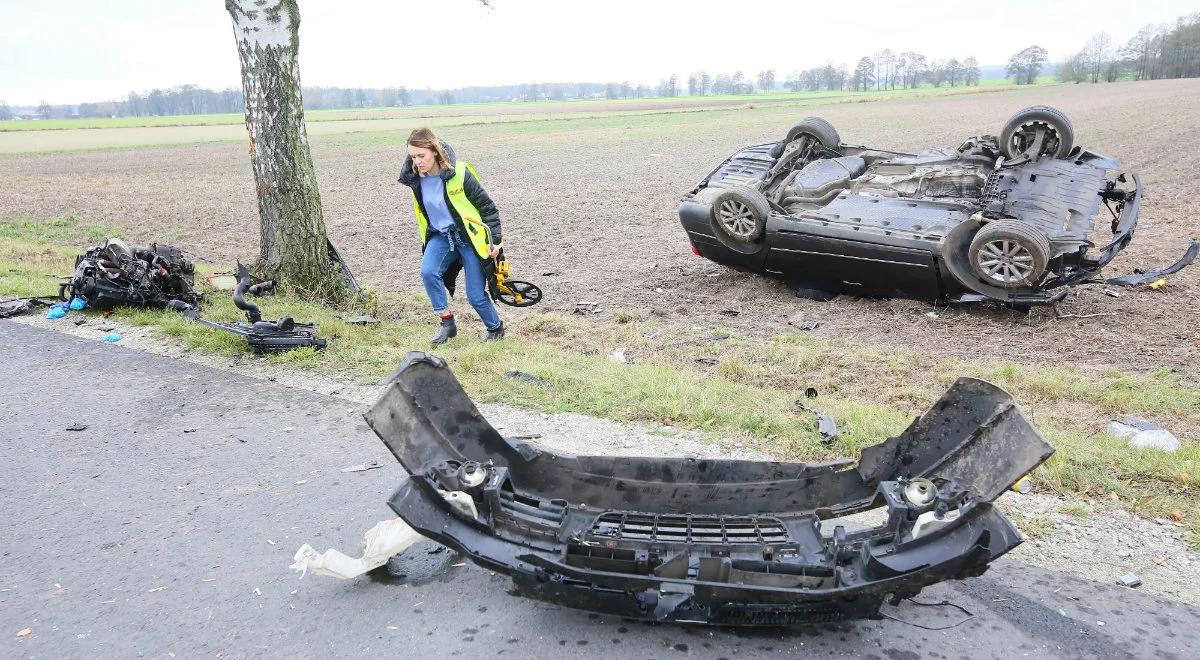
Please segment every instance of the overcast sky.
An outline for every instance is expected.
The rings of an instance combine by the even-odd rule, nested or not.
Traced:
[[[693,1],[657,0],[611,0],[595,2],[556,0],[494,0],[491,10],[472,0],[299,0],[302,81],[305,85],[437,88],[533,82],[623,81],[653,83],[676,72],[684,80],[690,71],[755,73],[773,67],[782,81],[788,72],[832,61],[849,65],[881,48],[918,51],[930,59],[975,56],[982,65],[1005,63],[1011,53],[1033,43],[1045,47],[1056,62],[1079,50],[1092,33],[1106,31],[1121,45],[1145,23],[1161,23],[1200,9],[1196,0],[1008,0],[984,2],[957,0],[902,0],[811,3],[800,0]],[[0,0],[0,99],[14,105],[109,100],[137,91],[190,83],[213,88],[241,86],[231,24],[222,0],[58,0],[42,3],[25,0]]]

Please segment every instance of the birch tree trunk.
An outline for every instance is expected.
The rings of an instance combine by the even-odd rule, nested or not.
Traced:
[[[332,302],[343,300],[349,291],[338,264],[331,259],[332,247],[327,238],[319,192],[306,134],[298,62],[298,31],[300,20],[297,0],[226,0],[226,8],[231,16],[240,59],[246,111],[245,117],[260,216],[261,245],[258,269],[303,296]]]

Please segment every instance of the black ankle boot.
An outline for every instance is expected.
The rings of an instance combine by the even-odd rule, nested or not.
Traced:
[[[437,334],[431,340],[432,346],[437,346],[445,343],[451,338],[457,336],[457,329],[454,316],[452,315],[441,319],[441,325]]]
[[[495,329],[487,331],[484,340],[486,342],[503,340],[505,336],[505,327],[502,321],[500,325]]]

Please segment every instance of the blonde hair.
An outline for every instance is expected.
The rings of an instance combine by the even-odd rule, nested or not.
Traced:
[[[426,127],[422,127],[413,130],[410,134],[407,140],[407,145],[432,150],[435,154],[435,162],[440,170],[450,169],[451,165],[448,157],[443,147],[441,142],[430,128]],[[414,172],[418,174],[415,163],[414,162],[413,167]]]

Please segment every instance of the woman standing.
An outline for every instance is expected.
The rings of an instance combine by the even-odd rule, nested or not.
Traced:
[[[454,151],[427,127],[412,131],[407,141],[407,155],[398,181],[411,188],[419,235],[423,248],[421,276],[434,311],[441,319],[440,331],[430,340],[434,346],[442,344],[457,334],[455,318],[449,307],[448,288],[452,292],[459,267],[465,274],[467,299],[484,323],[486,331],[484,342],[504,339],[504,326],[488,293],[486,282],[487,268],[501,247],[501,228],[498,211],[479,181],[473,167],[465,162],[456,160]]]

